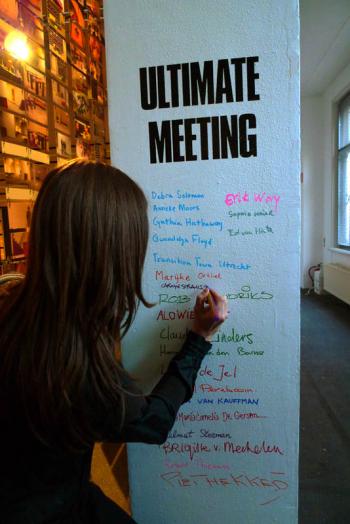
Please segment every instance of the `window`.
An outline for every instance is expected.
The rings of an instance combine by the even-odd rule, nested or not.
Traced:
[[[350,94],[349,94],[341,100],[339,104],[338,131],[338,209],[337,232],[337,243],[339,247],[350,250]]]

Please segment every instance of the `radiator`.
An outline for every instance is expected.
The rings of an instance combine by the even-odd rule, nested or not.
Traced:
[[[350,269],[340,265],[336,264],[328,264],[324,266],[324,289],[345,302],[350,305]]]

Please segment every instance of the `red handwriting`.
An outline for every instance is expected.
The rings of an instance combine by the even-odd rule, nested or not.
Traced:
[[[223,412],[222,414],[222,418],[224,422],[230,421],[233,420],[243,420],[241,419],[248,420],[264,418],[268,418],[268,417],[256,414],[256,413],[249,412],[245,413],[241,413],[237,411],[236,410],[233,414],[231,413]]]
[[[169,469],[182,469],[186,468],[191,464],[187,462],[181,463],[172,462],[164,461],[164,466]]]
[[[191,461],[192,461],[195,455],[199,453],[207,453],[211,452],[211,447],[206,444],[196,442],[192,443],[175,443],[165,442],[161,447],[166,455],[174,453],[183,453],[188,454]]]
[[[262,454],[268,454],[272,453],[275,454],[284,455],[283,451],[276,445],[269,445],[264,440],[261,444],[251,445],[248,440],[244,445],[238,445],[231,442],[225,442],[223,447],[223,451],[234,454],[253,454],[257,455]]]
[[[222,469],[229,470],[231,469],[229,465],[225,464],[221,465],[222,464],[217,464],[205,463],[202,461],[198,459],[195,459],[193,462],[195,465],[200,467],[204,469],[211,469],[209,470],[216,469]]]
[[[196,385],[195,388],[195,392],[198,390],[203,393],[216,393],[218,392],[223,393],[221,392],[228,393],[253,393],[256,391],[251,388],[234,387],[230,387],[226,385],[222,386],[213,386],[209,384],[203,383],[202,384]]]
[[[288,484],[287,480],[275,479],[272,473],[266,476],[270,478],[262,478],[259,476],[251,476],[244,473],[242,474],[231,474],[227,477],[217,477],[204,474],[188,474],[185,476],[179,471],[170,471],[160,475],[160,478],[172,487],[193,487],[197,486],[220,487],[225,487],[232,486],[240,488],[271,489],[275,491],[285,490],[288,488]]]
[[[275,501],[279,499],[280,497],[281,496],[278,496],[274,497],[274,498],[264,502],[260,503],[260,505],[266,505],[270,504]]]
[[[190,275],[184,274],[182,273],[168,274],[163,271],[160,271],[156,270],[155,272],[155,276],[156,280],[169,281],[177,281],[175,282],[189,281],[191,280]]]
[[[222,279],[221,273],[201,272],[200,271],[197,275],[197,278],[200,279]]]
[[[182,311],[178,309],[174,311],[170,311],[160,310],[157,316],[156,320],[165,320],[169,321],[170,320],[192,320],[195,318],[193,310],[190,310],[186,309]]]
[[[212,380],[214,380],[220,382],[225,378],[229,378],[232,377],[236,378],[237,370],[237,365],[233,368],[232,372],[227,371],[225,368],[225,364],[222,364],[217,367],[219,368],[218,372],[215,372],[206,365],[204,368],[199,371],[199,376],[208,376],[212,378]]]
[[[166,441],[161,447],[166,455],[175,453],[178,454],[187,454],[191,462],[195,456],[200,453],[221,452],[221,451],[232,454],[250,454],[254,455],[267,454],[273,454],[284,455],[284,452],[276,444],[270,445],[264,441],[260,444],[251,444],[249,440],[244,444],[236,444],[231,441],[225,441],[221,447],[219,444],[210,445],[197,442],[187,443],[175,443]]]

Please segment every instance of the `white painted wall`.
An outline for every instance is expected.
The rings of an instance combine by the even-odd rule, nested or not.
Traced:
[[[229,296],[231,315],[215,338],[211,353],[206,356],[199,374],[193,399],[181,408],[180,417],[166,443],[160,446],[129,444],[130,485],[133,514],[139,524],[195,524],[217,522],[224,524],[292,524],[297,523],[299,415],[299,303],[300,231],[299,26],[297,0],[190,0],[104,0],[112,162],[138,180],[149,200],[151,232],[144,276],[146,298],[157,305],[151,309],[140,308],[135,323],[122,344],[124,364],[146,389],[158,379],[172,354],[180,349],[180,341],[190,323],[177,317],[191,311],[200,287],[206,284]],[[234,58],[258,55],[258,82],[260,100],[172,107],[143,110],[140,103],[139,68],[208,61]],[[257,114],[258,156],[150,164],[148,122],[189,118],[240,115],[246,113]],[[181,273],[191,286],[183,288],[165,288],[159,271],[173,278]],[[253,198],[258,191],[280,197],[278,208],[270,202],[259,203]],[[179,303],[165,303],[162,298],[168,291]],[[193,233],[211,242],[207,245],[193,242]],[[234,202],[226,196],[233,193],[248,197]],[[195,128],[195,150],[199,155],[199,130]],[[198,267],[197,257],[208,269]],[[166,90],[169,95],[169,79],[167,75]],[[179,238],[187,239],[187,244],[180,244]],[[180,208],[184,202],[192,210]]]
[[[302,241],[301,248],[301,288],[311,287],[312,283],[308,275],[308,268],[323,262],[323,234],[324,228],[323,224],[324,206],[323,200],[324,146],[324,114],[323,100],[321,96],[310,96],[301,98],[301,167],[303,174],[303,181],[301,187],[301,212],[302,222],[301,237]]]

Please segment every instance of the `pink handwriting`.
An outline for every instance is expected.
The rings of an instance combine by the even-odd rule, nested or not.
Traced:
[[[212,488],[216,486],[223,487],[233,486],[237,488],[253,488],[264,489],[268,488],[274,491],[286,490],[288,487],[288,481],[274,478],[273,472],[266,476],[270,478],[262,478],[259,476],[251,476],[247,474],[231,474],[227,477],[215,477],[204,474],[189,474],[185,476],[180,471],[170,471],[160,475],[161,479],[172,487],[187,487],[202,486],[204,485]]]
[[[241,194],[240,192],[234,193],[227,193],[225,199],[225,204],[228,206],[251,202],[252,201],[256,203],[262,203],[274,206],[274,211],[277,212],[278,205],[280,201],[280,195],[276,194],[268,194],[265,192],[255,193],[250,196],[246,191]]]
[[[231,373],[225,369],[225,364],[223,364],[218,366],[219,370],[218,372],[215,372],[208,367],[208,365],[205,365],[205,367],[199,371],[199,376],[206,376],[211,377],[213,381],[214,380],[220,382],[225,378],[229,378],[232,377],[236,378],[237,371],[237,367],[235,366]]]

